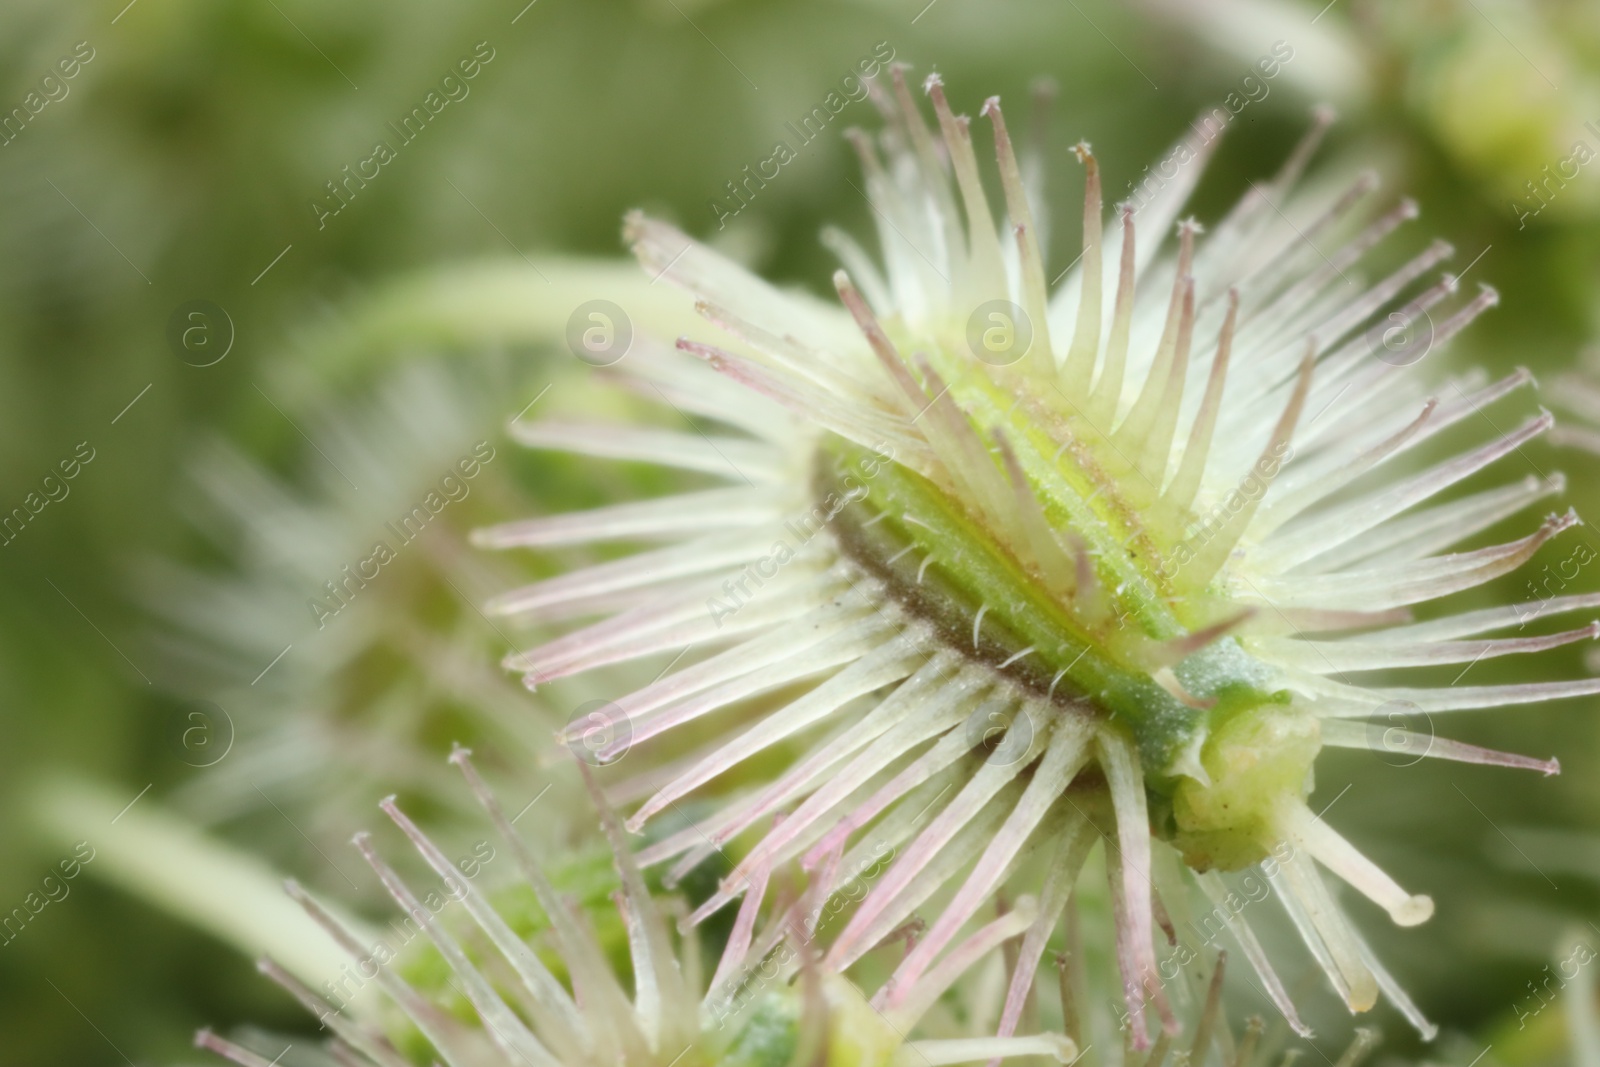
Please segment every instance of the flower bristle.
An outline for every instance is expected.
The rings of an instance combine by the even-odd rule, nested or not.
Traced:
[[[698,722],[710,741],[662,782],[641,775],[631,831],[783,745],[803,754],[639,854],[678,877],[735,840],[743,855],[695,920],[739,901],[758,907],[771,872],[798,862],[825,898],[837,873],[887,849],[895,859],[837,931],[821,966],[842,972],[922,910],[935,919],[874,1001],[888,1005],[962,949],[964,932],[1029,857],[1050,873],[1009,983],[1012,1026],[1090,849],[1104,840],[1132,1044],[1141,1050],[1178,1027],[1155,960],[1163,910],[1184,894],[1227,897],[1225,874],[1263,870],[1314,959],[1353,1012],[1386,997],[1426,1036],[1433,1030],[1361,938],[1323,878],[1327,870],[1408,926],[1427,919],[1433,902],[1404,890],[1307,806],[1313,763],[1324,745],[1381,749],[1392,741],[1387,720],[1596,694],[1600,679],[1435,688],[1370,685],[1361,674],[1536,651],[1600,634],[1592,625],[1540,638],[1492,638],[1520,620],[1511,606],[1412,622],[1409,609],[1492,581],[1578,521],[1571,511],[1504,545],[1449,551],[1560,489],[1546,477],[1432,501],[1549,429],[1549,416],[1428,466],[1418,449],[1529,383],[1525,371],[1496,382],[1424,374],[1386,324],[1400,317],[1428,359],[1497,299],[1491,288],[1461,302],[1453,276],[1416,289],[1451,250],[1437,242],[1374,284],[1351,277],[1373,248],[1418,214],[1410,200],[1360,222],[1377,182],[1365,173],[1329,200],[1306,201],[1296,188],[1333,116],[1322,109],[1286,163],[1209,230],[1178,216],[1225,124],[1206,114],[1170,154],[1176,173],[1148,179],[1104,226],[1097,159],[1080,144],[1086,186],[1082,259],[1051,296],[1043,282],[1039,189],[1028,189],[996,98],[987,100],[1008,217],[994,222],[967,120],[953,112],[936,74],[924,83],[938,122],[930,130],[898,68],[878,98],[891,117],[884,135],[855,134],[880,237],[882,269],[853,251],[833,280],[840,308],[774,289],[669,226],[631,214],[624,233],[647,272],[689,290],[713,330],[675,346],[637,344],[626,370],[698,395],[697,411],[734,431],[651,435],[569,424],[524,439],[540,447],[719,473],[736,488],[559,521],[670,544],[509,593],[494,605],[509,616],[556,612],[605,616],[514,660],[529,684],[655,653],[701,653],[613,702],[628,727],[606,759]],[[1230,917],[1229,934],[1286,1020],[1306,1030],[1245,916]],[[1556,772],[1556,763],[1438,739],[1425,756]],[[756,702],[795,684],[810,688],[778,707]],[[711,717],[733,708],[763,710],[746,725]],[[1152,870],[1188,872],[1158,888]],[[1101,271],[1115,272],[1109,315]],[[1596,606],[1576,595],[1555,611]]]

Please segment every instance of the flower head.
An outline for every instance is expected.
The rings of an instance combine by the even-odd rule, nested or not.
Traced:
[[[450,755],[484,808],[522,876],[515,888],[531,893],[548,926],[546,938],[531,938],[513,928],[513,908],[477,886],[390,797],[380,804],[445,887],[420,893],[380,855],[369,834],[358,834],[354,842],[400,909],[416,943],[396,950],[385,939],[362,933],[291,881],[288,891],[346,952],[361,979],[376,983],[400,1014],[386,1018],[321,995],[269,958],[259,967],[311,1012],[330,1034],[330,1050],[337,1062],[402,1067],[418,1037],[424,1051],[456,1067],[756,1067],[768,1064],[820,1062],[864,1067],[906,1067],[1025,1055],[1072,1061],[1078,1048],[1061,1034],[907,1041],[919,1020],[967,969],[1032,921],[1031,905],[990,923],[957,962],[922,979],[909,1002],[896,1011],[875,1011],[843,978],[820,971],[805,952],[774,953],[786,931],[737,928],[717,975],[702,989],[694,937],[673,938],[663,901],[652,895],[629,853],[617,817],[599,800],[602,826],[611,845],[621,888],[613,898],[627,932],[626,970],[632,970],[632,992],[582,911],[560,892],[472,764],[470,751],[458,748]],[[195,1042],[246,1067],[264,1067],[268,1059],[204,1030]],[[727,981],[734,963],[751,951],[763,965],[759,980]],[[445,981],[430,989],[416,980],[432,972],[423,964],[441,964]],[[452,992],[466,1001],[458,1013]]]
[[[226,825],[265,810],[284,836],[257,840],[257,846],[281,861],[291,854],[317,864],[365,818],[373,799],[397,789],[430,803],[436,827],[459,815],[476,820],[437,763],[454,735],[494,751],[491,779],[507,764],[524,770],[548,749],[548,735],[511,683],[480,667],[487,648],[482,621],[462,589],[493,588],[507,577],[488,573],[458,543],[485,498],[520,498],[503,457],[479,434],[506,389],[503,371],[419,362],[398,368],[333,422],[329,411],[283,401],[315,435],[304,476],[290,483],[218,441],[200,450],[190,472],[198,491],[181,504],[228,564],[226,571],[156,563],[145,585],[164,671],[157,681],[184,701],[167,732],[176,756],[197,771],[174,800],[206,825]]]
[[[1435,464],[1416,463],[1422,445],[1451,427],[1488,427],[1484,411],[1531,380],[1444,379],[1431,396],[1416,364],[1496,301],[1492,289],[1460,302],[1455,278],[1421,282],[1451,251],[1438,242],[1375,283],[1355,276],[1368,251],[1417,212],[1407,201],[1357,226],[1377,183],[1366,173],[1328,199],[1300,197],[1296,185],[1330,118],[1323,112],[1288,161],[1207,232],[1178,216],[1224,124],[1208,115],[1145,178],[1105,226],[1098,161],[1084,144],[1083,254],[1054,293],[1043,260],[1044,211],[1017,158],[997,99],[986,101],[1007,217],[997,226],[967,118],[952,113],[937,75],[926,80],[938,126],[930,130],[897,69],[880,137],[855,134],[882,247],[878,259],[836,233],[838,307],[769,286],[663,223],[630,216],[625,233],[647,271],[688,289],[715,332],[676,344],[721,375],[717,379],[671,352],[641,350],[622,369],[673,407],[733,430],[674,432],[557,422],[512,427],[526,445],[712,472],[733,486],[482,531],[479,543],[500,547],[625,539],[670,543],[504,594],[493,607],[506,615],[608,616],[508,661],[531,685],[638,657],[689,650],[700,654],[619,699],[601,760],[710,715],[725,726],[632,813],[635,831],[736,768],[779,754],[781,772],[640,854],[683,873],[738,837],[744,856],[695,916],[758,906],[771,872],[797,859],[824,895],[877,848],[895,855],[830,944],[825,967],[844,969],[927,905],[938,914],[873,1002],[890,1010],[960,942],[958,935],[1011,876],[1039,878],[1040,908],[1016,956],[1001,1033],[1021,1019],[1042,953],[1092,846],[1107,841],[1119,964],[1136,1046],[1149,1042],[1149,1007],[1169,1034],[1177,1026],[1157,963],[1157,934],[1181,896],[1228,900],[1238,872],[1263,873],[1334,987],[1355,1012],[1386,994],[1426,1033],[1432,1030],[1363,942],[1323,878],[1329,871],[1409,926],[1429,918],[1432,901],[1404,890],[1308,806],[1314,760],[1324,746],[1379,748],[1411,735],[1392,720],[1600,692],[1596,679],[1508,686],[1374,687],[1365,672],[1474,661],[1594,637],[1595,625],[1545,637],[1485,637],[1519,622],[1510,605],[1413,623],[1407,609],[1504,575],[1577,520],[1570,512],[1505,545],[1448,550],[1559,490],[1558,480],[1533,479],[1431,502],[1549,428],[1546,413]],[[1284,1015],[1304,1030],[1245,914],[1217,909]],[[1433,738],[1427,756],[1556,772],[1557,764]],[[1596,598],[1571,596],[1546,611],[1593,607]]]

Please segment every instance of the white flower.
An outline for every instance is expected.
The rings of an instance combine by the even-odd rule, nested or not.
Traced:
[[[402,922],[444,961],[446,982],[469,1003],[472,1018],[462,1019],[449,1009],[450,990],[420,988],[407,978],[405,951],[355,929],[292,882],[288,891],[348,955],[359,979],[376,983],[399,1012],[400,1025],[376,1023],[335,998],[332,1002],[268,958],[259,967],[304,1006],[330,1034],[329,1051],[337,1063],[406,1067],[412,1061],[401,1052],[418,1036],[450,1067],[755,1067],[820,1058],[820,1062],[876,1067],[923,1067],[981,1059],[1046,1055],[1063,1064],[1075,1059],[1078,1047],[1060,1035],[907,1040],[919,1020],[969,967],[1032,920],[1031,905],[991,923],[956,967],[942,967],[919,982],[908,1003],[888,1012],[874,1011],[844,979],[822,972],[802,955],[772,958],[784,924],[770,932],[739,928],[732,941],[773,964],[760,983],[746,983],[747,996],[733,998],[721,967],[702,994],[693,935],[675,944],[661,902],[652,896],[628,851],[617,817],[601,803],[601,819],[623,886],[614,901],[626,927],[633,986],[631,994],[582,912],[562,896],[472,764],[469,751],[457,748],[451,756],[487,813],[549,925],[548,945],[520,936],[492,895],[478,886],[389,797],[380,806],[407,836],[444,887],[421,894],[381,857],[368,834],[358,834],[354,842],[404,914]],[[240,1045],[202,1030],[195,1043],[246,1067],[264,1067],[272,1061]],[[468,925],[444,910],[458,903],[471,918]]]
[[[824,965],[841,971],[924,907],[938,916],[873,1002],[892,1011],[1007,881],[1040,892],[1040,909],[1019,950],[1000,1032],[1008,1035],[1023,1013],[1042,954],[1089,849],[1107,840],[1122,979],[1137,1047],[1149,1042],[1148,1007],[1176,1028],[1156,962],[1161,910],[1196,886],[1214,902],[1229,899],[1229,872],[1262,870],[1330,982],[1353,1011],[1370,1009],[1382,991],[1427,1035],[1432,1031],[1335,902],[1324,869],[1411,926],[1430,917],[1432,901],[1404,890],[1307,806],[1313,761],[1322,747],[1414,746],[1430,757],[1556,771],[1557,764],[1407,732],[1396,721],[1596,693],[1600,680],[1398,688],[1366,684],[1365,672],[1475,661],[1595,637],[1595,624],[1556,635],[1491,637],[1521,621],[1515,605],[1411,622],[1408,609],[1504,575],[1577,520],[1570,512],[1507,544],[1451,553],[1450,547],[1558,492],[1561,480],[1529,478],[1430,503],[1549,428],[1543,412],[1513,429],[1497,405],[1531,377],[1427,379],[1411,362],[1436,351],[1497,298],[1489,288],[1461,303],[1451,276],[1418,286],[1452,250],[1437,242],[1376,283],[1356,277],[1367,251],[1417,212],[1408,201],[1354,227],[1377,183],[1368,174],[1315,203],[1296,197],[1295,187],[1330,118],[1324,113],[1273,180],[1257,184],[1205,237],[1195,222],[1178,223],[1175,250],[1162,248],[1221,131],[1207,118],[1148,173],[1104,234],[1098,165],[1086,145],[1083,256],[1053,295],[1041,254],[1042,207],[1026,184],[995,99],[988,102],[1008,218],[995,225],[966,118],[951,114],[937,76],[927,79],[939,130],[929,131],[897,70],[880,137],[856,136],[881,245],[879,260],[837,233],[839,307],[769,286],[666,225],[632,216],[625,231],[646,271],[690,290],[713,331],[677,344],[721,375],[641,344],[621,369],[676,410],[729,428],[674,431],[553,421],[512,427],[525,445],[672,466],[726,478],[732,486],[493,528],[477,538],[489,547],[660,540],[664,545],[506,593],[493,610],[520,617],[606,616],[507,662],[533,685],[641,657],[690,653],[655,682],[621,697],[600,760],[699,721],[711,737],[630,816],[633,830],[759,757],[779,772],[640,854],[680,875],[737,838],[745,854],[697,919],[738,900],[752,917],[772,872],[797,859],[823,893],[879,848],[896,855],[833,940]],[[1286,1018],[1305,1029],[1243,913],[1222,907],[1231,935]],[[1452,426],[1483,434],[1485,443],[1436,463],[1417,463],[1419,447]],[[1600,597],[1571,595],[1542,605],[1550,615],[1600,605]]]
[[[452,368],[422,361],[398,369],[337,413],[296,403],[268,382],[269,397],[312,434],[302,478],[288,482],[221,442],[206,442],[189,468],[198,490],[180,504],[226,565],[207,569],[161,562],[147,568],[144,594],[164,668],[157,681],[182,699],[164,732],[174,755],[198,770],[173,799],[207,826],[264,811],[283,836],[262,849],[276,856],[303,852],[314,864],[347,835],[375,798],[399,788],[435,799],[442,819],[476,810],[462,803],[438,763],[440,736],[462,731],[522,771],[548,748],[548,734],[512,686],[480,666],[493,634],[468,599],[470,590],[502,582],[460,549],[458,540],[485,498],[512,495],[507,456],[484,464],[493,451],[479,431],[500,408],[504,376],[493,368]]]

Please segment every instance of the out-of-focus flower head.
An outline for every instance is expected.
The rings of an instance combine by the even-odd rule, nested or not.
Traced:
[[[209,570],[158,563],[146,572],[144,601],[159,622],[157,640],[172,696],[162,732],[173,754],[198,771],[177,793],[174,802],[207,824],[232,824],[254,815],[280,861],[309,847],[325,854],[377,797],[398,790],[426,806],[429,818],[448,819],[464,810],[436,758],[457,735],[495,752],[491,773],[550,762],[558,720],[518,695],[484,662],[504,640],[472,605],[477,591],[505,579],[461,547],[466,528],[524,499],[505,454],[492,443],[507,404],[502,371],[422,361],[390,373],[372,393],[338,407],[290,404],[286,418],[313,434],[302,477],[286,481],[220,441],[206,444],[192,468],[199,491],[183,502],[187,512],[214,545],[223,563]]]

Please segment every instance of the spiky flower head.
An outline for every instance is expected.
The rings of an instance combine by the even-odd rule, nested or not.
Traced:
[[[417,1051],[456,1067],[747,1067],[818,1062],[856,1067],[908,1067],[1040,1055],[1067,1064],[1079,1049],[1061,1034],[908,1040],[922,1016],[969,967],[1032,921],[1031,904],[989,925],[957,962],[923,978],[908,1003],[890,1012],[875,1010],[846,980],[819,970],[798,936],[785,956],[774,951],[791,932],[780,922],[769,932],[739,926],[711,982],[702,983],[695,937],[673,938],[664,902],[653,895],[627,849],[623,829],[595,792],[621,885],[613,900],[627,932],[623,965],[610,958],[583,910],[561,892],[474,767],[469,751],[458,748],[451,755],[522,875],[516,888],[531,895],[545,922],[545,937],[530,938],[514,928],[516,908],[476,884],[390,797],[380,804],[440,880],[440,888],[418,890],[381,856],[368,833],[357,834],[355,844],[402,912],[406,937],[424,937],[397,950],[388,939],[361,931],[291,881],[289,892],[350,957],[357,986],[376,984],[393,1010],[376,1013],[341,986],[349,1001],[322,995],[268,958],[259,967],[311,1012],[330,1036],[328,1050],[336,1063],[408,1067]],[[205,1030],[195,1042],[245,1067],[264,1067],[268,1058]],[[423,963],[442,965],[444,980],[429,988],[417,982],[432,973]],[[737,967],[753,952],[760,971]]]
[[[253,839],[257,851],[305,870],[343,844],[377,798],[397,789],[428,805],[435,830],[455,818],[477,819],[439,762],[451,737],[462,737],[495,754],[485,773],[495,780],[509,764],[522,776],[549,748],[549,727],[510,682],[482,664],[493,637],[465,592],[505,582],[460,545],[465,529],[520,496],[509,468],[515,457],[493,446],[481,431],[500,408],[507,383],[502,367],[456,367],[421,361],[397,368],[332,421],[326,408],[293,401],[269,381],[267,388],[294,421],[312,431],[306,469],[290,482],[219,441],[200,447],[189,471],[196,490],[179,504],[228,567],[203,569],[165,561],[148,565],[144,587],[161,671],[155,680],[176,698],[164,730],[175,755],[196,772],[171,800],[207,827],[233,826],[262,811],[270,834]]]
[[[1386,994],[1427,1034],[1432,1030],[1362,941],[1323,876],[1331,872],[1409,926],[1429,918],[1432,901],[1406,891],[1308,806],[1314,760],[1324,746],[1379,748],[1421,740],[1396,722],[1596,692],[1596,679],[1508,686],[1374,687],[1365,672],[1475,661],[1595,636],[1593,626],[1549,636],[1487,637],[1520,621],[1510,605],[1412,623],[1409,608],[1495,579],[1577,520],[1570,512],[1509,543],[1452,552],[1451,547],[1558,491],[1560,480],[1526,479],[1434,503],[1435,496],[1512,453],[1551,425],[1543,412],[1514,428],[1491,407],[1531,379],[1424,378],[1440,347],[1497,298],[1491,289],[1461,301],[1454,277],[1423,280],[1452,250],[1436,242],[1377,282],[1357,278],[1366,253],[1417,212],[1409,201],[1361,221],[1377,182],[1367,173],[1327,197],[1298,194],[1299,178],[1331,117],[1324,112],[1275,177],[1253,187],[1209,232],[1178,217],[1226,121],[1204,115],[1105,224],[1097,159],[1078,145],[1086,181],[1082,254],[1054,292],[1042,256],[1043,207],[1017,158],[996,98],[986,101],[1007,217],[997,226],[967,118],[953,114],[937,76],[926,81],[938,127],[930,130],[897,70],[878,138],[855,134],[882,249],[877,259],[836,233],[838,306],[773,288],[667,225],[630,216],[625,233],[648,273],[688,289],[715,332],[677,342],[678,354],[640,344],[620,366],[676,410],[731,427],[674,432],[558,421],[512,426],[528,446],[664,464],[725,477],[733,486],[484,530],[478,542],[495,547],[618,540],[670,543],[504,594],[493,607],[507,616],[608,616],[507,662],[531,685],[639,657],[688,652],[651,685],[619,697],[596,756],[603,761],[713,714],[712,742],[650,786],[628,825],[635,831],[737,768],[781,767],[769,782],[728,795],[712,814],[644,849],[641,861],[687,871],[736,838],[744,856],[696,917],[761,896],[769,873],[797,859],[823,892],[879,849],[895,855],[830,946],[825,965],[842,970],[926,905],[938,915],[875,1003],[892,1008],[1010,878],[1038,878],[1040,912],[1016,957],[1002,1034],[1021,1018],[1041,955],[1091,846],[1107,841],[1120,970],[1136,1044],[1149,1042],[1147,1006],[1175,1027],[1157,960],[1157,932],[1180,894],[1232,899],[1231,878],[1264,876],[1338,994],[1357,1012]],[[1240,909],[1217,908],[1283,1014],[1305,1029]],[[1429,737],[1427,756],[1555,771],[1557,764]],[[1421,446],[1453,426],[1488,440],[1429,464]],[[1576,610],[1594,599],[1572,596],[1544,610]]]

